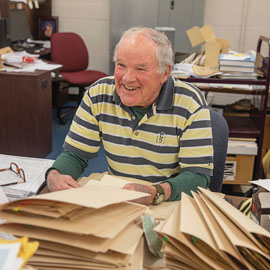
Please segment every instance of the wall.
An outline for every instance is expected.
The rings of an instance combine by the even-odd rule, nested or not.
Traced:
[[[59,16],[59,31],[64,32],[69,32],[67,31],[75,32],[82,36],[88,49],[89,55],[89,68],[99,70],[108,73],[109,69],[109,21],[110,15],[109,0],[52,0],[52,16]]]
[[[265,35],[270,37],[269,17],[270,5],[270,0],[205,0],[204,23],[212,26],[217,37],[227,38],[230,42],[233,50],[244,52],[250,49],[255,50],[259,35]],[[86,43],[90,54],[90,68],[94,68],[105,72],[109,72],[109,40],[110,8],[110,0],[52,0],[52,14],[59,17],[59,31],[73,31],[78,32],[82,36]]]
[[[257,43],[259,35],[264,35],[270,38],[269,16],[270,4],[270,0],[205,0],[205,4],[204,23],[212,26],[217,37],[225,38],[229,39],[231,45],[231,49],[242,52],[245,52],[251,49],[256,50]]]
[[[204,24],[209,24],[212,26],[217,37],[225,38],[229,40],[231,49],[240,52],[246,52],[249,50],[256,50],[258,38],[259,38],[260,34],[270,38],[269,16],[270,4],[269,0],[213,0],[205,0]],[[237,100],[244,98],[252,99],[252,96],[220,94],[214,93],[216,94],[211,93],[208,97],[208,102],[211,103],[221,105],[231,104]],[[262,49],[263,55],[268,55],[268,50],[264,43]]]

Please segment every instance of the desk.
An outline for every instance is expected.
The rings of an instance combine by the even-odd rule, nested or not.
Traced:
[[[0,72],[0,121],[1,125],[0,132],[0,153],[13,155],[35,157],[44,157],[51,152],[52,146],[52,117],[51,78],[50,71],[35,71],[37,72],[30,73]]]

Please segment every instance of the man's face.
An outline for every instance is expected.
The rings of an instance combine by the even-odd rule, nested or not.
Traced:
[[[123,40],[120,44],[116,55],[115,76],[116,91],[120,97],[122,103],[127,106],[131,106],[146,107],[150,106],[157,97],[161,89],[162,85],[167,79],[169,75],[169,70],[164,74],[158,74],[158,63],[156,55],[156,45],[148,38],[142,35],[132,35]]]

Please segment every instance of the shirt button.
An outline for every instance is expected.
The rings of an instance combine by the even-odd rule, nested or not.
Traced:
[[[138,133],[140,132],[136,131],[134,132],[135,136],[138,136],[140,134]]]
[[[137,118],[134,116],[132,116],[132,120],[135,120]]]

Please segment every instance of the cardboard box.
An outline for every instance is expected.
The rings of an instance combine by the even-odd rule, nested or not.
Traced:
[[[250,185],[249,180],[250,182],[253,178],[254,160],[258,150],[257,143],[253,141],[245,141],[229,140],[228,145],[227,155],[224,173],[224,179],[223,184],[243,184]]]
[[[229,49],[230,45],[228,40],[226,39],[218,38],[216,37],[212,28],[210,25],[205,25],[202,27],[194,26],[186,31],[187,34],[192,46],[194,47],[200,45],[204,45],[205,47],[205,58],[203,66],[208,67],[214,66],[218,66],[219,57],[221,53],[227,53]]]

